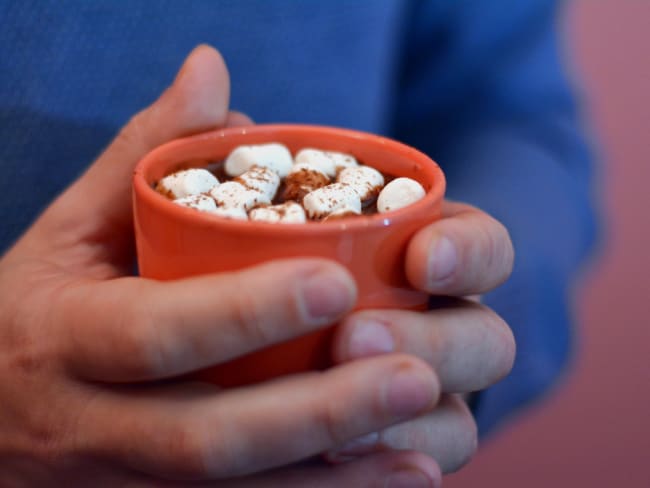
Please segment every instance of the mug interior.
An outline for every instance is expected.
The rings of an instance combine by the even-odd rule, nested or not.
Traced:
[[[292,232],[299,228],[301,232],[324,232],[344,229],[352,231],[355,227],[384,226],[420,213],[430,211],[432,204],[442,199],[445,187],[444,175],[436,163],[427,156],[413,148],[392,140],[371,134],[345,129],[303,125],[257,125],[219,130],[170,142],[153,151],[137,165],[134,176],[134,188],[138,198],[147,198],[153,204],[166,206],[168,211],[176,214],[181,218],[192,220],[200,219],[212,221],[214,225],[238,228],[242,226],[270,231],[279,227],[275,224],[230,220],[214,216],[176,205],[152,189],[155,183],[168,174],[184,169],[202,167],[224,160],[232,150],[241,145],[258,144],[278,142],[287,146],[294,156],[302,148],[312,148],[353,154],[360,163],[373,167],[383,173],[395,177],[409,177],[419,182],[427,192],[424,198],[407,207],[383,214],[374,214],[296,226],[282,225],[282,232]]]

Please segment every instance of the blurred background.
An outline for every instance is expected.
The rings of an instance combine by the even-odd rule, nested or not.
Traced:
[[[584,89],[589,119],[600,146],[600,172],[597,190],[601,197],[604,235],[600,250],[585,273],[575,298],[578,316],[578,344],[573,366],[563,382],[548,399],[521,415],[485,442],[473,462],[462,471],[445,479],[445,488],[492,487],[650,488],[650,215],[650,36],[650,0],[576,0],[570,3],[564,25],[569,56],[574,72]]]

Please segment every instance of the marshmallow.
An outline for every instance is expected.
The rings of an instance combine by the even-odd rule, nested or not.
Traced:
[[[358,165],[357,160],[352,156],[348,154],[338,152],[317,150],[319,149],[306,148],[297,153],[295,159],[295,163],[299,164],[303,163],[308,165],[314,169],[318,170],[330,177],[334,177],[339,170],[348,167],[353,167]]]
[[[298,163],[293,165],[291,171],[285,179],[285,189],[283,195],[284,200],[289,200],[302,201],[305,195],[310,192],[327,185],[331,182],[330,178],[320,170],[312,168],[308,163]]]
[[[173,200],[174,203],[183,206],[205,212],[213,213],[217,210],[217,206],[213,198],[202,194],[180,198]]]
[[[343,183],[334,183],[308,193],[303,200],[303,205],[307,214],[310,218],[321,219],[329,215],[338,210],[345,209],[346,213],[361,214],[361,203],[359,195],[350,185]]]
[[[351,207],[341,207],[328,215],[321,220],[324,222],[329,221],[336,220],[352,216],[359,215],[359,213],[355,211],[355,209]]]
[[[226,173],[230,176],[238,176],[255,166],[259,166],[268,168],[274,171],[281,177],[286,176],[289,172],[293,163],[290,151],[284,145],[276,143],[271,144],[249,145],[240,146],[234,149],[225,160],[224,167]]]
[[[210,191],[210,195],[214,198],[218,207],[227,209],[238,208],[248,210],[260,204],[267,204],[271,203],[270,199],[264,194],[256,190],[250,189],[235,181],[227,181],[215,187]]]
[[[324,170],[321,165],[313,165],[307,162],[301,162],[297,163],[294,163],[289,173],[289,175],[296,173],[304,172],[305,171],[316,172],[325,176],[329,181],[330,177],[330,173]]]
[[[302,206],[295,202],[287,202],[283,204],[256,208],[252,210],[249,215],[250,220],[257,221],[263,221],[271,223],[305,223],[306,219],[305,212]]]
[[[161,179],[156,186],[156,191],[172,199],[178,199],[207,192],[220,183],[218,179],[211,173],[205,169],[195,168],[176,172]]]
[[[248,220],[248,216],[245,209],[242,207],[217,207],[212,213],[221,217],[236,220]]]
[[[280,184],[280,177],[276,172],[266,167],[255,166],[233,180],[238,182],[249,189],[262,193],[269,202],[273,200]]]
[[[379,213],[382,213],[401,208],[409,205],[419,200],[425,196],[425,190],[418,182],[412,179],[404,177],[400,177],[393,180],[384,187],[377,199],[377,208]]]
[[[336,174],[336,167],[332,158],[327,155],[324,151],[313,149],[302,149],[296,154],[292,170],[299,168],[306,168],[318,171],[329,177],[334,177]]]
[[[351,167],[342,169],[337,178],[338,182],[347,184],[353,187],[359,194],[362,202],[367,202],[377,196],[384,184],[384,179],[382,174],[375,169],[368,166],[360,166],[356,167]]]
[[[214,199],[209,196],[201,194],[202,195],[195,195],[174,200],[174,203],[201,211],[227,218],[241,220],[247,220],[248,217],[246,211],[243,207],[218,207]]]

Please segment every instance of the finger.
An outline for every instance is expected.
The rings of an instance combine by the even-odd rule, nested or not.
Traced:
[[[457,393],[473,392],[486,388],[500,380],[510,372],[514,361],[516,348],[513,334],[507,324],[495,313],[486,306],[467,300],[448,300],[447,306],[426,313],[392,310],[371,310],[358,312],[345,318],[337,333],[334,342],[334,356],[337,363],[388,352],[399,352],[415,355],[429,364],[438,373],[443,391]]]
[[[485,213],[469,205],[446,202],[445,207],[446,214],[443,218],[418,232],[410,242],[406,258],[406,271],[408,279],[414,287],[432,294],[459,296],[484,293],[504,282],[509,276],[513,268],[514,252],[508,232],[503,225]]]
[[[44,218],[48,228],[69,230],[73,227],[85,226],[86,233],[91,234],[105,228],[131,229],[131,179],[133,168],[140,159],[152,149],[175,138],[223,126],[227,123],[230,90],[228,73],[221,55],[213,48],[203,45],[193,50],[184,63],[171,86],[149,107],[134,116],[86,173],[60,198],[50,208]],[[237,123],[245,121],[237,114],[233,119]]]
[[[426,487],[440,487],[442,482],[440,469],[433,459],[421,453],[413,451],[401,451],[397,452],[385,452],[369,455],[348,463],[336,465],[322,465],[287,468],[239,480],[229,480],[226,485],[230,488],[300,488],[305,487],[316,488],[371,487],[375,486],[388,488],[409,487],[413,488]]]
[[[243,113],[236,111],[229,111],[226,122],[226,127],[235,127],[253,125],[254,121],[250,117]]]
[[[352,308],[356,300],[356,286],[350,274],[341,265],[318,259],[302,259],[273,262],[237,272],[205,276],[170,282],[158,282],[136,278],[126,278],[69,287],[57,304],[55,322],[62,324],[60,351],[66,364],[74,373],[86,378],[105,381],[139,381],[174,376],[223,362],[260,348],[296,337],[331,324]]]
[[[437,461],[443,473],[448,473],[456,471],[469,462],[477,450],[478,444],[477,426],[469,409],[462,399],[454,395],[444,395],[433,411],[416,419],[392,426],[380,432],[361,437],[327,454],[329,459],[340,462],[388,449],[411,449],[427,454]]]
[[[243,478],[236,478],[223,481],[200,482],[172,481],[140,475],[129,477],[128,481],[123,481],[118,485],[127,488],[272,488],[301,488],[305,487],[316,488],[363,487],[379,486],[384,487],[409,487],[413,488],[424,487],[440,487],[442,474],[437,464],[431,457],[414,451],[399,451],[372,454],[344,464],[332,465],[320,461],[299,464]],[[118,486],[106,484],[93,486]]]
[[[216,387],[203,384],[203,390],[188,391],[189,385],[159,387],[155,390],[139,387],[99,393],[78,420],[80,443],[98,455],[150,474],[176,479],[220,479],[251,474],[295,462],[328,450],[366,433],[376,431],[428,411],[437,400],[439,389],[435,375],[427,365],[415,358],[403,355],[390,355],[358,361],[321,373],[312,373],[289,377],[253,387],[216,391]]]

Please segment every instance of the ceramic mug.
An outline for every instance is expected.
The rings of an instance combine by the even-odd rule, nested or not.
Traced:
[[[169,142],[146,155],[135,168],[133,179],[133,208],[139,272],[144,277],[159,280],[171,280],[202,274],[237,270],[279,258],[318,257],[337,261],[349,269],[359,287],[356,309],[378,308],[426,309],[428,295],[410,288],[405,275],[404,262],[408,242],[415,232],[440,217],[445,188],[445,178],[439,166],[423,153],[401,143],[379,136],[347,129],[305,125],[257,125],[218,130]],[[171,172],[223,160],[236,146],[280,142],[294,154],[302,148],[313,148],[353,154],[362,164],[371,166],[388,175],[410,177],[424,186],[427,195],[410,206],[385,213],[301,224],[285,224],[232,220],[176,205],[153,189],[156,182]],[[331,364],[330,352],[334,325],[329,327],[198,372],[195,377],[226,387],[255,383],[283,375],[325,368]]]

